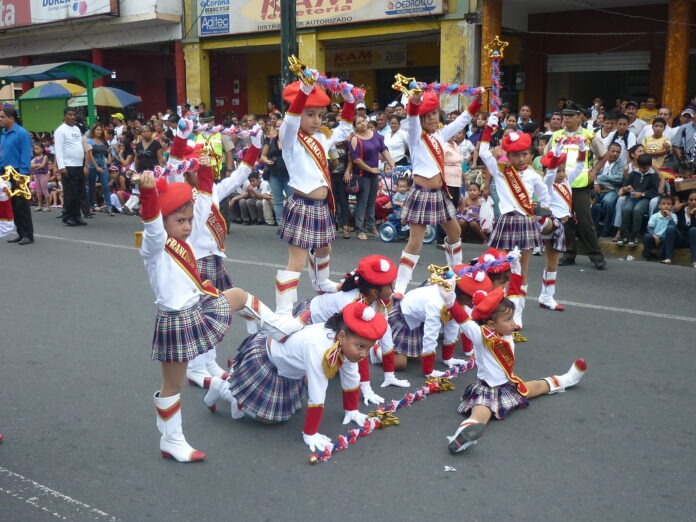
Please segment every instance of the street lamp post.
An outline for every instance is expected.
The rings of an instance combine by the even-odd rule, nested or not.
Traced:
[[[288,58],[293,55],[296,55],[296,0],[281,0],[281,18],[280,35],[281,57],[281,80],[284,87],[294,81],[294,76],[289,67]]]

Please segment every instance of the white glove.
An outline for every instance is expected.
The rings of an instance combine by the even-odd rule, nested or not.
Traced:
[[[555,157],[560,157],[563,151],[565,144],[565,140],[559,140],[555,147],[553,149],[553,153]]]
[[[330,438],[324,435],[317,433],[312,435],[308,435],[303,432],[303,440],[309,447],[312,452],[319,451],[323,451],[327,446],[331,446],[332,442]]]
[[[341,93],[344,101],[348,103],[354,103],[355,99],[353,93],[350,91],[345,92],[345,91]]]
[[[464,364],[466,361],[462,359],[452,358],[451,359],[445,360],[442,362],[450,369],[454,367],[454,366],[458,366]]]
[[[445,376],[445,372],[437,370],[433,370],[430,374],[426,375],[426,377],[443,377]]]
[[[454,304],[456,296],[454,288],[456,286],[456,282],[452,282],[452,289],[450,290],[445,289],[444,287],[439,285],[440,293],[443,298],[445,302],[445,305],[448,309]]]
[[[310,95],[314,89],[314,85],[308,85],[303,82],[300,82],[300,88],[304,94]]]
[[[263,149],[263,144],[264,136],[263,131],[259,124],[255,124],[250,133],[250,137],[251,143],[255,148],[259,149]]]
[[[520,258],[521,252],[517,246],[507,254],[508,256],[513,258],[510,262],[511,268],[511,272],[517,274],[521,274],[521,269]]]
[[[579,152],[585,152],[587,149],[587,142],[585,138],[584,137],[580,137],[578,148]]]
[[[181,118],[178,123],[177,126],[176,136],[180,138],[187,139],[191,133],[194,126],[194,122],[188,118]]]
[[[489,127],[493,128],[497,127],[499,123],[499,119],[497,113],[491,113],[488,118],[487,123]]]
[[[405,387],[410,387],[410,381],[403,379],[397,379],[394,374],[394,372],[385,372],[384,377],[384,381],[381,385],[382,388],[389,386]]]
[[[364,400],[364,404],[367,406],[370,404],[381,404],[385,402],[385,399],[374,392],[369,382],[361,382],[360,385],[362,395]]]
[[[362,413],[358,410],[345,410],[345,416],[344,414],[343,425],[347,424],[352,421],[356,423],[358,426],[362,427],[367,419],[368,417],[367,415]]]

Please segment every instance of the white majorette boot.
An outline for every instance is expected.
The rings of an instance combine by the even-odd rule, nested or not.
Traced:
[[[539,304],[541,308],[544,308],[557,311],[564,311],[565,307],[557,303],[554,298],[557,272],[548,272],[544,270],[542,276],[542,291],[538,299]]]
[[[191,447],[187,442],[183,434],[181,413],[180,394],[176,394],[165,398],[160,398],[159,391],[154,394],[154,401],[157,412],[157,426],[161,434],[160,445],[161,454],[165,458],[171,458],[181,463],[190,462],[201,461],[205,459],[207,455]]]
[[[281,315],[272,311],[256,297],[249,293],[244,307],[236,312],[247,321],[259,322],[259,328],[268,332],[271,337],[277,340],[282,340],[291,334],[301,329],[304,325],[300,318],[296,318],[291,315]]]
[[[278,270],[276,276],[276,313],[284,315],[292,315],[293,308],[297,300],[297,289],[301,274],[297,272],[285,270]]]
[[[394,290],[395,297],[401,297],[405,294],[408,283],[411,281],[413,272],[420,257],[420,255],[410,254],[405,251],[402,251],[397,274]]]
[[[243,411],[239,406],[238,402],[231,392],[227,380],[224,380],[217,377],[212,378],[210,388],[202,400],[211,412],[216,412],[216,404],[217,400],[222,399],[230,404],[230,414],[233,419],[240,419],[245,415]]]
[[[204,354],[205,356],[205,362],[206,368],[209,374],[214,377],[218,377],[222,379],[227,379],[229,376],[229,372],[225,370],[217,364],[216,359],[217,354],[216,349],[217,348],[213,348]]]
[[[573,386],[579,383],[587,369],[587,365],[585,359],[576,359],[567,373],[559,376],[550,376],[543,379],[549,384],[550,389],[549,394],[564,392],[568,388]]]
[[[448,447],[449,451],[454,454],[464,451],[469,447],[477,443],[478,439],[483,435],[486,425],[472,419],[467,419],[460,424],[453,436],[447,437],[449,442]]]
[[[461,241],[457,241],[457,242],[451,245],[448,243],[446,237],[444,243],[445,247],[446,259],[447,264],[452,270],[456,266],[462,264],[462,250]]]
[[[308,271],[313,289],[319,294],[328,293],[336,293],[339,285],[330,279],[330,256],[328,256],[321,258],[316,257],[313,249],[310,249],[308,255]]]
[[[515,304],[515,311],[513,317],[516,327],[516,329],[522,329],[523,325],[523,313],[525,306],[527,291],[527,285],[522,285],[520,288],[520,294],[517,296],[509,296],[510,300]]]
[[[188,382],[192,385],[198,386],[204,389],[208,389],[210,381],[212,376],[207,367],[207,353],[203,353],[188,361],[186,375]]]

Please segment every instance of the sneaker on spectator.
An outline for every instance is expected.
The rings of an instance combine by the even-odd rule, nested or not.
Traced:
[[[635,238],[629,238],[627,245],[629,247],[633,247],[637,246],[637,242],[636,242]]]
[[[626,244],[626,240],[623,238],[621,237],[617,239],[616,244],[618,246],[623,246]]]

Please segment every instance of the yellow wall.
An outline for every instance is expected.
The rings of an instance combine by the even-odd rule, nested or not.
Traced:
[[[260,53],[251,53],[248,55],[247,64],[248,71],[247,75],[248,81],[247,91],[248,95],[248,108],[250,113],[262,115],[267,113],[267,102],[269,98],[269,76],[280,76],[279,66],[280,56],[280,52],[264,52]]]

